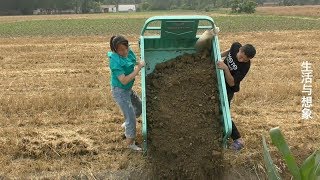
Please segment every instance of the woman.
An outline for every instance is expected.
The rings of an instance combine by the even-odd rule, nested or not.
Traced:
[[[138,74],[140,70],[144,67],[144,62],[142,61],[137,62],[136,59],[137,59],[134,53],[129,46],[128,40],[124,37],[120,35],[116,36],[112,36],[110,40],[110,46],[111,52],[108,52],[108,56],[110,60],[109,64],[111,71],[111,84],[112,94],[114,99],[117,103],[122,111],[125,118],[125,131],[126,141],[129,148],[138,151],[143,150],[135,144],[136,132],[136,117],[140,116],[142,111],[141,100],[137,95],[132,89],[134,82],[135,78]]]

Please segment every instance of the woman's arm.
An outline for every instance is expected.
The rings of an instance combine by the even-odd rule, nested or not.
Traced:
[[[123,74],[119,76],[118,77],[119,81],[124,85],[126,85],[134,79],[138,74],[140,70],[141,70],[145,63],[143,62],[145,61],[141,61],[137,63],[137,65],[132,73],[126,76]]]

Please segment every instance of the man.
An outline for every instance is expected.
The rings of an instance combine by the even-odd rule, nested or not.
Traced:
[[[250,68],[251,60],[256,54],[256,50],[251,44],[247,44],[243,46],[238,42],[232,44],[230,49],[222,53],[221,52],[221,57],[227,57],[222,61],[218,61],[216,66],[224,71],[227,93],[228,96],[229,106],[230,108],[230,103],[234,95],[234,93],[240,91],[240,83],[246,75]],[[232,129],[231,138],[233,139],[233,143],[230,145],[230,149],[236,150],[240,150],[244,147],[244,143],[238,130],[233,121],[232,122]]]

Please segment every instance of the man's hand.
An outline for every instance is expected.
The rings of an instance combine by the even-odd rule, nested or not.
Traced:
[[[219,69],[226,70],[228,69],[228,66],[223,62],[225,61],[218,61],[217,64],[217,66]]]
[[[233,76],[232,76],[228,67],[224,62],[225,61],[219,61],[218,60],[217,65],[218,68],[223,70],[225,77],[226,81],[230,87],[236,86],[235,85],[235,84]]]

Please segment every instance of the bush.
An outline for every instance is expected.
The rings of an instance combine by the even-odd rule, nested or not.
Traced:
[[[178,9],[178,7],[177,6],[173,4],[173,5],[170,6],[170,10]]]
[[[205,10],[205,12],[207,12],[211,11],[217,8],[212,4],[209,4],[204,6],[201,8]]]
[[[242,6],[240,6],[240,12],[250,13],[254,13],[255,11],[255,9],[257,5],[257,3],[253,1],[247,1],[243,3],[242,2]]]
[[[151,5],[147,2],[143,2],[143,4],[142,2],[140,8],[141,6],[141,10],[145,10],[143,11],[148,10],[149,10],[150,6]]]
[[[233,0],[231,4],[231,8],[233,13],[254,13],[255,11],[255,9],[257,5],[257,3],[251,0]]]
[[[285,6],[293,6],[298,4],[298,1],[296,0],[285,0],[281,1],[281,4]]]
[[[93,10],[94,14],[95,13],[101,12],[101,8],[99,7],[101,7],[101,3],[99,2],[92,1],[92,3],[90,0],[89,4],[89,8]]]
[[[182,9],[187,10],[195,10],[195,7],[190,6],[186,4],[183,4],[181,7]]]

